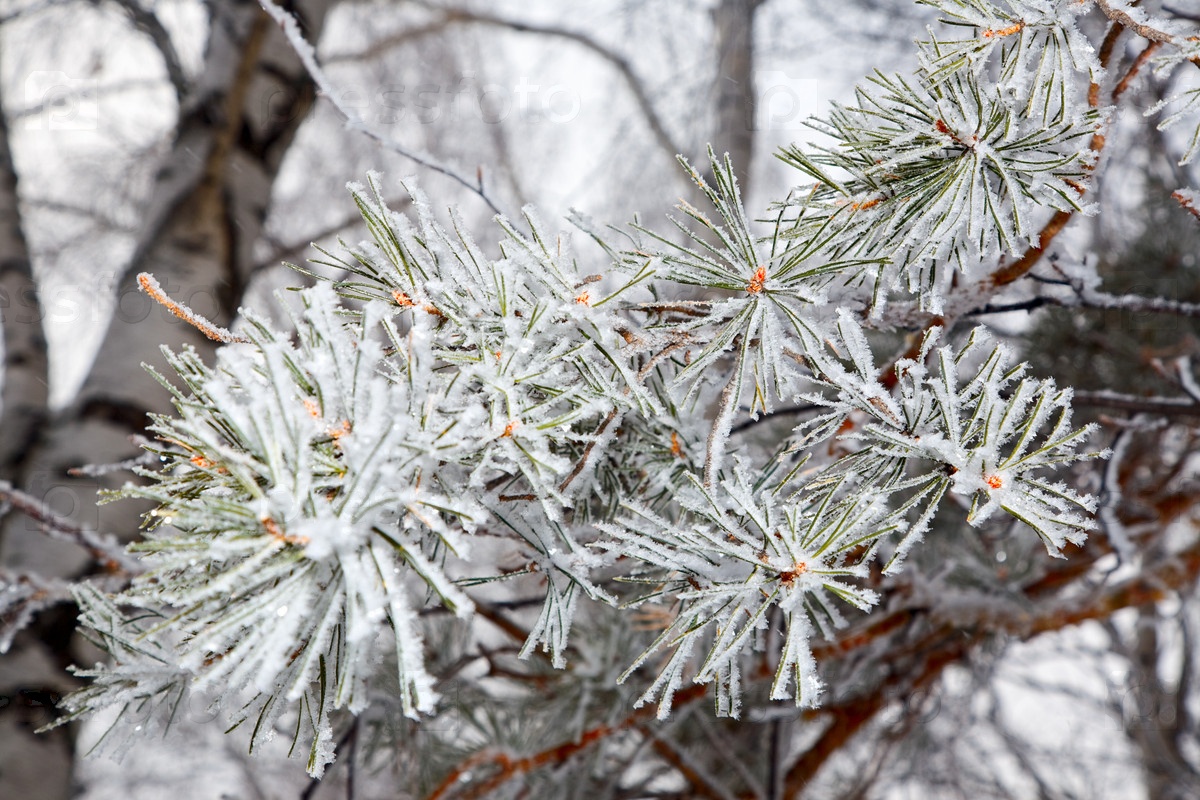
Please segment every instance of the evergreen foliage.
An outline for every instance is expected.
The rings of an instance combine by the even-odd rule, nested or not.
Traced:
[[[822,683],[812,643],[876,605],[879,577],[897,573],[945,506],[960,506],[973,527],[1007,515],[1056,557],[1093,528],[1097,499],[1063,483],[1062,470],[1099,454],[1086,445],[1093,428],[1072,425],[1071,390],[1036,378],[982,327],[957,338],[943,319],[928,325],[899,359],[875,352],[864,330],[887,325],[888,304],[908,304],[949,318],[998,289],[990,277],[997,264],[1039,245],[1044,224],[1058,212],[1085,211],[1103,117],[1082,88],[1103,71],[1077,23],[1082,4],[1066,0],[927,0],[942,13],[942,28],[920,44],[920,68],[910,76],[874,75],[815,127],[833,139],[829,147],[792,146],[779,155],[805,181],[760,224],[744,209],[730,161],[712,154],[711,181],[683,162],[710,207],[684,206],[672,232],[636,225],[620,246],[579,217],[585,248],[528,212],[520,222],[498,218],[498,241],[479,246],[453,211],[442,222],[415,188],[412,218],[386,208],[377,175],[351,189],[372,239],[315,262],[317,286],[280,299],[294,327],[282,333],[249,311],[212,365],[188,351],[168,353],[176,414],[154,419],[152,449],[162,464],[117,495],[153,500],[143,540],[133,546],[146,569],[118,594],[77,586],[82,625],[113,660],[84,672],[93,682],[66,700],[70,719],[116,705],[132,716],[157,705],[164,721],[191,692],[203,694],[260,743],[285,723],[309,748],[308,769],[317,776],[334,757],[332,721],[340,710],[364,713],[388,663],[402,712],[413,718],[438,713],[437,672],[425,643],[431,610],[444,609],[464,623],[496,581],[539,579],[543,595],[521,655],[547,651],[555,668],[596,659],[595,647],[569,635],[576,619],[596,630],[599,603],[629,615],[660,610],[659,628],[619,672],[597,668],[595,675],[636,684],[634,704],[655,700],[663,717],[685,683],[713,684],[718,715],[739,715],[747,672],[772,671],[771,699],[819,705]]]

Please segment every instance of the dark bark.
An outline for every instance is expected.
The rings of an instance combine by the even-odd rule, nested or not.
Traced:
[[[14,469],[30,446],[46,415],[48,398],[48,369],[47,346],[42,324],[43,316],[18,206],[17,178],[10,151],[6,121],[0,113],[0,317],[3,327],[4,360],[3,389],[0,395],[0,479],[10,480],[15,476]]]
[[[712,142],[717,153],[728,152],[733,162],[736,176],[744,191],[752,168],[755,142],[754,21],[758,0],[721,0],[713,14],[718,75],[715,90],[715,123]]]
[[[46,418],[48,395],[48,361],[42,311],[21,221],[16,173],[11,154],[6,120],[0,112],[0,317],[2,321],[4,356],[3,390],[0,396],[0,480],[11,480]],[[66,728],[46,737],[32,738],[31,730],[52,720],[54,703],[69,686],[65,666],[57,656],[74,627],[72,614],[47,614],[36,630],[23,633],[9,654],[0,658],[0,797],[65,797],[70,791],[70,766],[73,756],[72,737]]]
[[[253,249],[262,232],[274,183],[284,156],[315,97],[311,81],[279,30],[256,4],[245,0],[214,0],[207,4],[212,23],[202,71],[184,94],[173,142],[158,171],[135,252],[118,284],[118,303],[92,368],[75,402],[53,419],[41,419],[33,412],[11,413],[6,401],[13,366],[7,368],[4,424],[23,434],[6,440],[9,474],[33,496],[84,525],[135,538],[139,508],[130,502],[96,507],[96,491],[131,479],[123,470],[98,479],[68,476],[67,469],[88,463],[114,463],[137,453],[131,436],[145,429],[147,413],[169,411],[169,395],[140,365],[145,362],[164,370],[160,344],[178,349],[187,345],[211,355],[214,345],[138,291],[137,273],[151,271],[172,297],[223,324],[231,319],[255,267]],[[52,712],[43,706],[33,725],[10,714],[0,732],[0,796],[34,800],[67,798],[71,789],[72,737],[68,728],[36,738],[32,729],[51,720]],[[65,666],[72,661],[69,636],[52,636],[46,614],[0,660],[0,694],[43,688],[53,696],[66,688]],[[89,556],[78,547],[42,536],[34,523],[17,514],[8,515],[0,542],[0,567],[62,577],[79,575],[90,568]],[[310,40],[316,40],[332,0],[293,3]],[[5,316],[5,339],[35,343],[40,335],[40,318]],[[4,268],[3,279],[28,277],[28,257]],[[19,347],[8,358],[23,358]],[[25,319],[10,335],[9,326]]]

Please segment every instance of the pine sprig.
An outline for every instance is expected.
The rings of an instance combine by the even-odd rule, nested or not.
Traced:
[[[836,600],[865,611],[876,602],[876,593],[855,584],[866,576],[874,541],[901,523],[887,507],[862,494],[846,492],[847,483],[817,491],[784,494],[785,487],[756,484],[739,463],[732,478],[711,490],[695,479],[679,499],[684,514],[671,522],[638,504],[628,503],[616,522],[599,526],[609,537],[598,546],[644,565],[635,575],[640,580],[660,583],[656,592],[637,601],[677,602],[679,610],[672,621],[624,674],[623,681],[661,648],[672,652],[637,705],[658,697],[660,719],[669,713],[672,698],[687,676],[697,683],[715,683],[718,714],[737,717],[740,709],[743,655],[762,647],[773,607],[782,613],[784,643],[771,694],[772,699],[793,699],[798,706],[816,705],[821,685],[808,642],[815,628],[826,634],[845,623]],[[706,651],[697,666],[692,663],[697,649]]]
[[[819,231],[809,238],[761,237],[752,232],[728,154],[720,160],[710,148],[709,154],[714,184],[710,185],[697,169],[681,158],[682,165],[717,213],[717,221],[687,202],[680,206],[689,221],[671,220],[690,242],[683,245],[651,230],[640,229],[658,245],[654,252],[636,251],[626,254],[630,264],[640,264],[648,255],[659,279],[732,295],[698,306],[696,315],[649,328],[697,345],[674,380],[688,392],[696,390],[700,377],[733,350],[737,366],[731,379],[739,388],[752,376],[754,402],[769,411],[774,398],[788,396],[793,369],[785,365],[789,352],[803,352],[820,339],[820,314],[814,309],[828,300],[824,289],[841,273],[878,267],[883,259],[826,258],[821,254],[829,236]]]
[[[791,235],[811,236],[813,230],[830,232],[827,248],[838,258],[860,258],[887,253],[893,264],[873,281],[873,300],[876,306],[897,286],[917,295],[923,307],[937,314],[953,275],[976,276],[982,263],[1003,253],[1018,254],[1037,241],[1039,228],[1048,210],[1069,211],[1085,209],[1082,197],[1091,162],[1085,139],[1095,131],[1096,117],[1090,110],[1045,124],[1016,114],[994,85],[981,82],[969,71],[959,71],[934,84],[920,74],[915,79],[877,74],[858,90],[855,106],[835,105],[829,118],[813,126],[834,140],[833,147],[785,148],[779,156],[817,182],[794,193],[792,208],[796,223]]]
[[[111,705],[129,711],[153,707],[164,725],[179,702],[203,693],[259,746],[286,722],[316,776],[334,757],[333,717],[361,713],[384,691],[412,719],[438,711],[438,673],[477,656],[498,667],[490,650],[453,664],[429,651],[427,610],[464,622],[488,586],[512,578],[542,590],[519,655],[547,652],[552,666],[604,664],[580,680],[571,730],[582,731],[600,680],[617,679],[616,656],[570,635],[573,629],[599,630],[585,600],[617,606],[631,584],[642,590],[631,601],[660,631],[619,677],[653,672],[637,703],[656,701],[663,717],[686,680],[714,686],[718,713],[737,716],[747,682],[771,680],[770,697],[813,708],[822,692],[811,643],[876,605],[879,574],[896,572],[947,502],[958,502],[976,527],[1003,513],[1034,529],[1053,556],[1094,528],[1095,500],[1056,480],[1056,472],[1098,454],[1083,449],[1092,428],[1071,425],[1071,390],[1029,376],[1002,344],[988,348],[981,328],[959,346],[937,327],[885,382],[865,330],[892,294],[907,293],[926,311],[941,312],[951,287],[978,281],[987,261],[1037,247],[1041,223],[1052,214],[1083,209],[1098,115],[1079,99],[1079,81],[1099,78],[1099,67],[1074,23],[1077,6],[1058,0],[930,0],[956,35],[930,34],[913,77],[876,75],[816,126],[835,144],[780,153],[808,179],[768,220],[750,221],[729,158],[710,153],[710,178],[683,162],[707,207],[684,203],[670,235],[637,224],[623,253],[581,222],[603,253],[594,263],[528,208],[518,222],[498,218],[496,242],[479,245],[456,212],[438,216],[414,186],[409,216],[388,209],[376,175],[350,188],[370,238],[340,255],[322,251],[318,287],[298,292],[287,334],[248,312],[210,365],[191,350],[167,354],[175,413],[154,417],[152,450],[163,466],[120,494],[155,502],[135,551],[145,568],[123,592],[77,587],[84,629],[114,660],[85,673],[93,682],[65,702],[72,719]],[[480,708],[453,711],[495,740],[520,735],[522,726]],[[798,403],[818,412],[800,424],[774,413]]]
[[[1051,555],[1060,556],[1067,543],[1079,544],[1096,524],[1089,514],[1096,510],[1096,498],[1078,495],[1063,484],[1046,481],[1043,474],[1081,460],[1107,456],[1107,452],[1076,452],[1092,433],[1095,426],[1071,427],[1070,389],[1059,389],[1053,381],[1024,378],[1025,364],[1013,365],[1012,354],[1003,344],[983,353],[986,332],[978,327],[961,348],[935,347],[941,328],[931,329],[917,359],[903,359],[894,366],[899,380],[896,397],[882,389],[860,328],[843,314],[837,343],[848,353],[850,366],[827,350],[809,355],[821,392],[806,394],[806,400],[831,410],[797,427],[800,447],[835,435],[862,448],[827,467],[827,474],[859,474],[886,492],[907,494],[918,520],[900,541],[886,569],[893,572],[926,529],[940,499],[949,492],[969,502],[968,523],[978,526],[1001,509],[1030,527],[1041,537]]]
[[[939,21],[958,33],[969,29],[968,35],[951,38],[932,37],[921,44],[919,52],[923,68],[934,84],[965,70],[980,79],[986,69],[995,68],[997,74],[991,80],[1018,115],[1048,123],[1066,120],[1078,106],[1080,77],[1097,83],[1103,71],[1092,46],[1075,24],[1075,18],[1087,9],[1085,5],[1071,0],[1003,0],[1002,4],[985,0],[917,0],[921,4],[931,6],[940,13]]]

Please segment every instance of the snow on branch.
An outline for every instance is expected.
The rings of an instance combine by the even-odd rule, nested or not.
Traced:
[[[631,225],[622,250],[581,217],[573,221],[602,247],[586,251],[527,209],[520,225],[499,217],[481,245],[455,210],[441,220],[414,186],[404,215],[387,206],[378,174],[351,188],[368,240],[313,261],[317,285],[280,299],[291,325],[280,332],[249,310],[236,336],[171,301],[147,274],[138,280],[161,304],[222,344],[212,364],[192,350],[166,353],[175,412],[154,417],[142,484],[119,493],[152,502],[143,539],[130,548],[144,571],[121,590],[74,586],[85,632],[113,657],[66,706],[73,716],[142,703],[163,707],[207,690],[258,747],[286,719],[315,776],[334,758],[333,715],[362,713],[385,690],[413,720],[444,709],[433,619],[448,626],[472,619],[486,586],[503,580],[535,589],[536,618],[499,624],[521,640],[521,659],[543,650],[557,669],[579,659],[578,680],[598,660],[589,601],[613,607],[612,636],[637,644],[620,677],[661,715],[713,688],[718,714],[738,716],[750,682],[803,708],[821,704],[819,659],[853,617],[870,612],[930,530],[953,540],[1013,520],[1058,558],[1094,530],[1097,499],[1063,478],[1108,452],[1088,449],[1095,427],[1072,424],[1072,402],[1132,402],[1119,396],[1081,395],[1039,378],[982,328],[956,333],[953,322],[968,308],[987,308],[1005,284],[1024,276],[1084,202],[1102,141],[1099,102],[1083,93],[1105,65],[1075,24],[1079,4],[1053,0],[930,0],[956,32],[924,42],[914,75],[875,76],[817,126],[835,140],[830,148],[788,148],[781,156],[809,182],[761,219],[747,210],[730,159],[710,150],[708,172],[682,162],[703,201],[681,203],[669,226]],[[289,13],[261,0],[348,127],[488,198],[480,182],[375,133],[339,97]],[[475,765],[495,768],[477,788],[488,790],[641,720],[641,708],[608,728],[579,726],[577,744],[527,757],[466,760],[433,793],[445,794]],[[890,360],[864,327],[912,322],[922,329]],[[1192,314],[1189,305],[1102,296],[1080,285],[1075,301]],[[1200,390],[1181,361],[1183,400],[1140,399],[1188,414]],[[637,629],[627,609],[652,622],[653,634]]]

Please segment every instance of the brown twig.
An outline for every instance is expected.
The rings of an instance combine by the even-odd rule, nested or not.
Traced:
[[[1074,215],[1074,211],[1060,211],[1056,212],[1040,231],[1037,245],[1031,246],[1018,260],[997,269],[989,278],[991,285],[996,288],[1004,286],[1022,277],[1038,263],[1054,239],[1065,227]],[[1125,27],[1121,22],[1114,20],[1102,44],[1099,55],[1099,61],[1102,68],[1107,68],[1114,52],[1116,43]],[[1105,146],[1105,136],[1102,129],[1098,128],[1092,136],[1089,147],[1098,156]],[[1088,102],[1091,108],[1100,108],[1100,86],[1093,82],[1089,87]],[[1131,80],[1134,71],[1131,67],[1131,73],[1125,77]],[[1117,98],[1115,90],[1113,100]]]
[[[507,782],[543,767],[562,763],[615,734],[629,729],[656,712],[656,707],[647,705],[633,711],[622,720],[612,725],[602,724],[585,730],[575,739],[521,758],[514,758],[508,754],[485,751],[475,754],[457,765],[435,789],[427,796],[425,800],[440,800],[450,795],[454,788],[464,782],[463,776],[485,766],[497,768],[496,774],[461,794],[462,800],[484,797]],[[677,708],[703,697],[707,691],[707,685],[693,685],[676,693],[672,703]]]
[[[639,724],[636,728],[650,744],[651,748],[689,784],[690,790],[687,796],[707,798],[711,800],[725,800],[728,796],[728,792],[724,792],[714,786],[709,778],[701,773],[678,748],[668,740],[659,736],[647,726]]]
[[[1138,397],[1133,395],[1126,395],[1105,391],[1090,392],[1086,391],[1076,391],[1073,396],[1073,404],[1077,406],[1088,406],[1172,416],[1187,416],[1200,417],[1200,406],[1189,398]]]
[[[211,340],[223,343],[248,343],[249,340],[234,334],[230,331],[213,323],[181,303],[173,300],[169,297],[150,273],[142,272],[137,277],[137,281],[144,292],[178,318],[191,325]]]
[[[1086,601],[1047,609],[1039,614],[1015,613],[1000,617],[981,618],[968,631],[951,624],[941,626],[911,646],[909,652],[925,654],[919,673],[907,681],[899,676],[885,682],[868,695],[852,698],[836,706],[829,706],[811,713],[832,716],[830,726],[789,770],[785,780],[785,797],[798,797],[830,756],[840,750],[881,711],[898,688],[914,691],[931,685],[947,667],[966,658],[977,644],[997,634],[1008,634],[1024,640],[1093,620],[1107,618],[1117,611],[1159,601],[1195,582],[1200,574],[1200,544],[1196,544],[1134,577],[1091,596]]]
[[[1098,59],[1102,67],[1106,67],[1111,60],[1116,44],[1124,30],[1124,26],[1115,22],[1108,30],[1099,50]],[[1091,107],[1098,108],[1100,104],[1099,95],[1101,88],[1098,83],[1093,82],[1089,84],[1088,97],[1088,102]]]
[[[593,439],[586,445],[583,453],[571,471],[563,480],[558,487],[560,492],[565,490],[586,467],[599,439],[618,416],[618,409],[613,408],[597,428],[593,435]]]
[[[1112,98],[1115,103],[1129,87],[1140,70],[1161,45],[1159,42],[1151,42],[1135,59],[1130,67],[1113,88]]]
[[[1200,219],[1200,210],[1195,206],[1192,198],[1184,194],[1180,191],[1176,191],[1172,193],[1171,197],[1176,200],[1181,207],[1195,218]]]
[[[507,617],[491,604],[483,603],[476,601],[476,613],[493,624],[519,643],[523,643],[528,639],[529,633]]]
[[[1137,22],[1126,12],[1120,9],[1115,9],[1105,0],[1097,0],[1097,4],[1106,17],[1115,24],[1131,30],[1138,35],[1152,42],[1163,43],[1174,43],[1175,37],[1151,26]]]
[[[1030,247],[1019,259],[996,270],[990,277],[991,284],[997,288],[1004,286],[1022,277],[1038,263],[1053,240],[1073,217],[1074,211],[1055,211],[1055,213],[1038,234],[1038,244]]]

